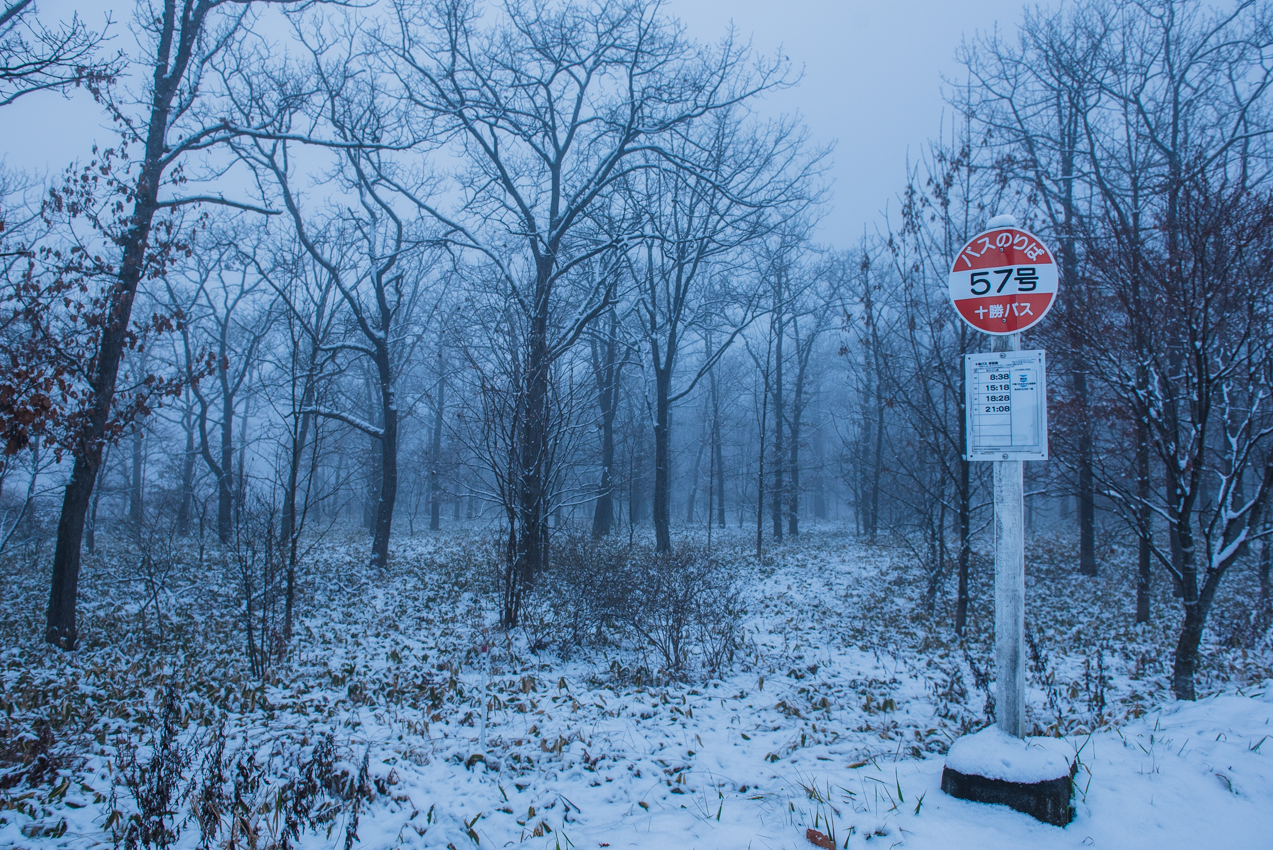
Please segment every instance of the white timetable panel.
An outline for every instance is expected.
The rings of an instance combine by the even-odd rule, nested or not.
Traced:
[[[965,356],[965,394],[967,418],[965,458],[969,460],[1047,460],[1046,372],[1044,351],[1032,351],[998,352]]]

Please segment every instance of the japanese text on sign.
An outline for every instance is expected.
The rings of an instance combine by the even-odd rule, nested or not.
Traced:
[[[992,334],[1016,333],[1031,327],[1041,320],[1054,302],[1058,286],[1058,270],[1053,257],[1043,243],[1031,234],[1016,227],[1005,227],[988,231],[971,239],[961,250],[953,263],[948,280],[950,298],[960,317],[981,332]]]

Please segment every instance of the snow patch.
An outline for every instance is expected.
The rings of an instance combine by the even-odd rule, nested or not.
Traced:
[[[1062,739],[1040,737],[1020,739],[1010,735],[994,725],[976,733],[961,737],[951,746],[945,761],[946,767],[959,773],[1025,784],[1030,784],[1052,780],[1068,775],[1070,771],[1070,762],[1064,752],[1071,747]]]

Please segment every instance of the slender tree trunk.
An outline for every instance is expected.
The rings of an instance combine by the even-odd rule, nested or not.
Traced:
[[[1183,572],[1185,559],[1181,538],[1182,520],[1176,508],[1176,502],[1173,498],[1167,506],[1169,545],[1171,558],[1173,566],[1178,573]],[[1183,591],[1179,585],[1173,585],[1173,597],[1182,599]]]
[[[293,443],[287,481],[285,488],[281,525],[280,542],[286,549],[287,557],[285,599],[285,634],[290,638],[292,632],[296,585],[296,572],[299,539],[297,517],[297,505],[300,467],[308,436],[311,414],[305,413],[300,416],[298,432]]]
[[[870,491],[870,514],[869,541],[875,542],[878,531],[880,512],[880,497],[883,466],[884,433],[885,423],[885,407],[880,388],[880,375],[876,375],[876,418],[874,430],[873,463],[871,468],[872,476]]]
[[[725,489],[725,475],[723,461],[723,451],[720,416],[718,390],[714,368],[710,377],[712,405],[712,435],[716,497],[716,503],[717,521],[720,527],[724,528],[726,524]]]
[[[433,425],[430,453],[431,464],[429,478],[430,531],[440,531],[441,501],[440,468],[446,385],[445,375],[439,377],[438,392]]]
[[[185,433],[185,452],[182,459],[180,485],[181,491],[177,519],[177,531],[184,536],[189,534],[194,500],[194,471],[196,452],[194,419],[192,407],[187,407],[183,415],[182,422]]]
[[[1094,458],[1087,370],[1088,365],[1081,334],[1073,333],[1070,337],[1071,356],[1076,364],[1073,379],[1073,395],[1080,427],[1078,451],[1078,482],[1080,541],[1080,573],[1089,576],[1097,575],[1095,552],[1095,481],[1093,471]],[[1079,114],[1076,108],[1062,128],[1067,141],[1063,145],[1061,161],[1063,229],[1061,257],[1067,285],[1073,287],[1078,299],[1070,306],[1086,315],[1087,294],[1079,284],[1078,262],[1074,232],[1076,224],[1073,194],[1075,168],[1074,153],[1077,147]]]
[[[764,374],[764,386],[761,395],[760,426],[758,430],[759,438],[756,515],[756,554],[759,561],[763,556],[763,522],[765,498],[765,465],[768,409],[770,396],[768,362]]]
[[[161,182],[169,105],[181,76],[169,82],[165,79],[154,95],[140,177],[135,188],[131,221],[122,239],[122,257],[117,276],[106,300],[107,312],[94,361],[89,367],[88,402],[73,454],[74,459],[63,500],[54,555],[45,636],[47,641],[64,650],[74,650],[78,639],[76,607],[84,527],[107,438],[119,368],[126,350],[132,309],[139,282],[146,267],[146,255]]]
[[[799,456],[802,397],[802,380],[798,379],[796,384],[790,428],[790,447],[789,462],[790,474],[788,504],[788,534],[795,538],[799,533],[799,507],[800,477]]]
[[[617,315],[611,310],[609,325],[609,332],[603,344],[593,343],[593,363],[598,385],[598,396],[600,408],[601,448],[601,470],[598,495],[594,508],[592,534],[595,539],[610,535],[615,515],[613,472],[615,456],[614,425],[618,401],[617,331],[618,327]]]
[[[371,561],[372,567],[384,571],[387,567],[390,536],[398,486],[398,438],[399,418],[394,391],[389,352],[387,348],[381,347],[377,352],[378,387],[382,422],[382,436],[380,440],[378,497],[376,507]]]
[[[962,637],[965,632],[970,599],[969,580],[971,557],[971,463],[966,460],[959,460],[959,471],[958,537],[959,541],[957,591],[955,622],[955,634]],[[964,418],[961,416],[961,431],[965,428]]]
[[[1142,421],[1138,421],[1136,428],[1136,441],[1137,494],[1140,502],[1137,509],[1138,519],[1142,532],[1138,542],[1138,558],[1135,623],[1147,623],[1150,619],[1151,577],[1151,543],[1144,535],[1151,532],[1152,517],[1149,503],[1150,493],[1150,455],[1148,425]]]
[[[784,402],[783,350],[784,329],[782,276],[780,272],[777,278],[775,302],[776,326],[773,395],[774,419],[774,483],[772,497],[772,521],[773,537],[776,542],[783,542],[783,516],[785,504],[785,458],[784,426],[786,414]]]
[[[223,332],[218,361],[218,371],[221,387],[222,413],[220,426],[219,469],[217,469],[218,501],[217,526],[218,536],[222,544],[228,545],[231,540],[233,517],[233,486],[232,474],[234,456],[233,449],[233,428],[235,412],[234,397],[229,385],[227,345]]]
[[[1258,572],[1260,591],[1260,606],[1267,609],[1273,601],[1273,585],[1270,574],[1273,563],[1273,546],[1269,542],[1268,538],[1264,538],[1261,543],[1261,547],[1258,565]]]
[[[653,428],[655,447],[655,472],[653,502],[653,520],[656,537],[656,550],[660,552],[670,551],[670,389],[671,371],[660,366],[655,368],[655,419]]]
[[[1213,591],[1214,583],[1209,578],[1200,590],[1198,583],[1197,554],[1196,543],[1189,524],[1183,521],[1180,526],[1179,539],[1182,552],[1182,567],[1180,571],[1180,592],[1185,613],[1173,661],[1172,685],[1174,694],[1178,700],[1195,700],[1195,675],[1199,648]],[[1168,484],[1178,499],[1181,494],[1181,487],[1169,474]],[[1188,516],[1188,506],[1181,512]]]
[[[287,479],[285,484],[280,525],[280,544],[286,548],[285,634],[289,639],[292,634],[296,583],[295,577],[299,550],[298,496],[301,464],[307,446],[313,415],[307,412],[299,413],[299,420],[291,448]],[[301,411],[308,410],[312,403],[313,390],[312,375],[308,375],[302,397]]]
[[[715,518],[715,484],[716,462],[714,443],[709,452],[709,472],[707,486],[708,497],[707,518],[707,549],[711,551],[713,525]],[[709,440],[714,431],[714,422],[709,424]]]
[[[700,439],[696,452],[690,475],[690,485],[688,489],[686,519],[687,524],[693,523],[695,516],[696,498],[700,485],[699,473],[701,468],[701,461],[708,442],[706,439]],[[709,489],[711,483],[709,479]]]
[[[235,479],[240,484],[235,488],[236,496],[235,513],[239,512],[242,508],[245,495],[244,487],[247,480],[246,473],[246,461],[248,441],[248,427],[250,419],[250,406],[252,399],[250,394],[244,398],[243,408],[238,417],[239,434],[237,455],[237,467]],[[271,534],[273,529],[271,523]]]
[[[615,457],[614,426],[614,408],[612,404],[608,411],[603,411],[601,422],[601,471],[598,496],[594,508],[592,533],[595,538],[608,536],[612,529],[615,514],[613,470]]]
[[[140,538],[142,532],[143,510],[142,496],[143,492],[143,432],[141,427],[138,423],[134,428],[132,436],[131,457],[131,468],[129,500],[129,524],[131,532],[136,540]]]
[[[1085,365],[1080,365],[1074,376],[1074,387],[1075,403],[1080,415],[1078,488],[1079,492],[1080,550],[1080,574],[1087,576],[1097,576],[1097,567],[1095,555],[1095,487],[1093,471],[1093,443],[1090,419],[1086,412],[1089,406],[1089,392]]]
[[[958,503],[957,514],[957,528],[959,548],[957,559],[957,593],[955,619],[955,634],[961,638],[965,633],[969,604],[969,577],[971,558],[972,483],[971,476],[972,462],[961,457],[957,462],[958,476],[956,482]],[[961,395],[957,400],[959,438],[961,447],[966,447],[968,442],[966,409]]]

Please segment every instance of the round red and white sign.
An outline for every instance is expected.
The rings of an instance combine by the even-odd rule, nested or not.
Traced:
[[[1055,301],[1058,285],[1058,269],[1052,253],[1039,238],[1013,225],[988,230],[972,238],[956,256],[949,277],[949,289],[951,300],[960,316],[977,330],[990,334],[1008,334],[1025,330],[1040,321]]]

